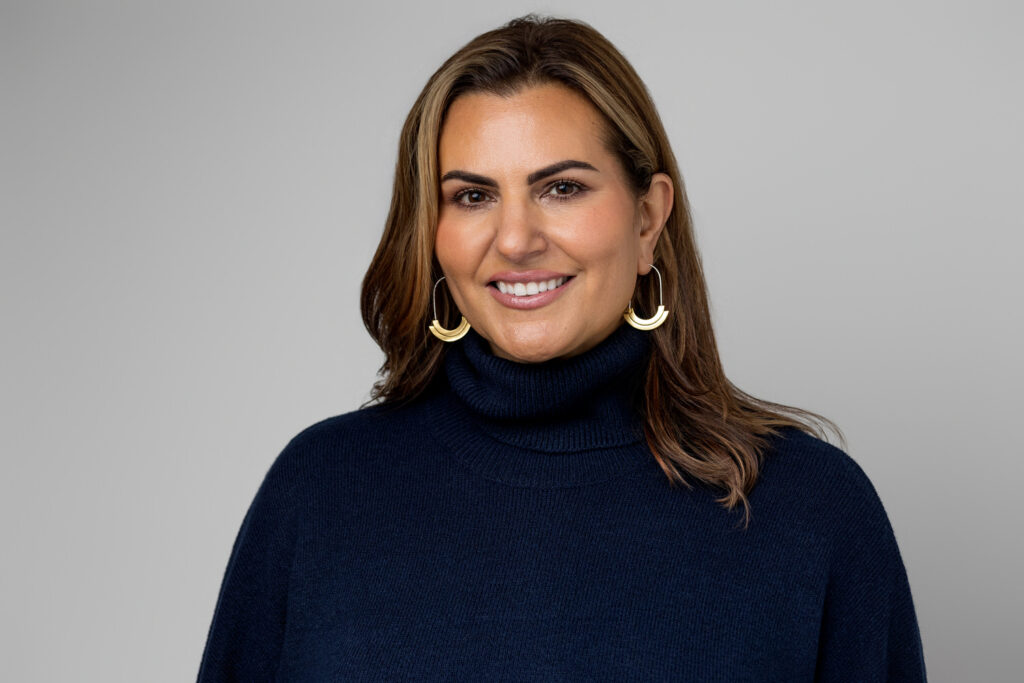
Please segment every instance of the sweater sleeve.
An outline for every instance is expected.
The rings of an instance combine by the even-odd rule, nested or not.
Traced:
[[[295,544],[295,508],[291,501],[291,494],[295,487],[293,479],[285,474],[284,457],[288,452],[286,448],[269,470],[247,512],[237,536],[225,571],[197,679],[201,683],[217,681],[270,681],[275,677],[285,629],[289,576]]]
[[[834,499],[832,508],[842,521],[835,526],[839,532],[834,543],[831,570],[825,597],[823,620],[819,640],[819,654],[815,680],[821,683],[855,681],[926,682],[922,643],[907,574],[890,522],[876,491],[867,476],[856,462],[845,455],[847,489]]]

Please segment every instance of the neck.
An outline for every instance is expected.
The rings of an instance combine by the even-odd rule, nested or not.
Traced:
[[[650,355],[650,337],[646,334],[623,324],[603,341],[580,355],[533,364],[522,364],[493,355],[487,342],[473,330],[448,352],[444,364],[449,391],[444,392],[444,405],[433,421],[436,429],[449,443],[458,442],[456,449],[492,474],[514,475],[517,481],[557,483],[592,476],[606,476],[638,461],[636,449],[643,447],[642,385]],[[467,441],[474,443],[473,448],[465,448]]]

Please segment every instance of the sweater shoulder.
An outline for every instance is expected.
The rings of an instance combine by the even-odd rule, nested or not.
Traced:
[[[348,447],[368,445],[374,441],[374,437],[386,435],[391,430],[400,428],[415,418],[418,405],[400,407],[376,404],[322,419],[302,429],[289,441],[284,450],[289,453],[314,451],[343,443]]]
[[[863,468],[849,453],[835,445],[799,429],[787,427],[771,443],[766,454],[764,471],[766,475],[778,479],[784,478],[788,484],[804,489],[806,495],[811,496],[817,491],[831,495],[842,494],[870,498],[878,496],[875,487]]]
[[[794,518],[799,517],[816,527],[835,544],[849,543],[859,538],[881,542],[894,536],[886,509],[873,482],[859,462],[843,449],[796,428],[786,428],[772,443],[766,455],[758,485],[762,499]]]
[[[289,440],[270,466],[265,480],[280,489],[322,488],[328,481],[342,482],[351,480],[378,464],[384,466],[400,457],[401,449],[395,447],[397,435],[404,435],[407,443],[408,436],[421,429],[418,403],[403,407],[373,405],[322,419],[302,429]]]

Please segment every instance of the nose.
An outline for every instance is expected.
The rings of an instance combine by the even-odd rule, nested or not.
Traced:
[[[529,197],[521,198],[506,198],[496,216],[498,222],[494,239],[494,246],[497,252],[510,262],[520,263],[529,261],[533,257],[543,252],[547,247],[547,240],[543,223],[544,219],[541,210],[532,203]]]

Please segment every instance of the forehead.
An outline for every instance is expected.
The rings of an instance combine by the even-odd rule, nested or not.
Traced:
[[[526,88],[508,97],[487,93],[471,93],[459,96],[450,105],[439,139],[439,159],[442,173],[452,169],[473,166],[475,171],[483,168],[536,167],[568,158],[585,160],[595,165],[597,160],[606,160],[611,156],[605,146],[605,123],[601,114],[585,97],[562,85],[545,84]]]

